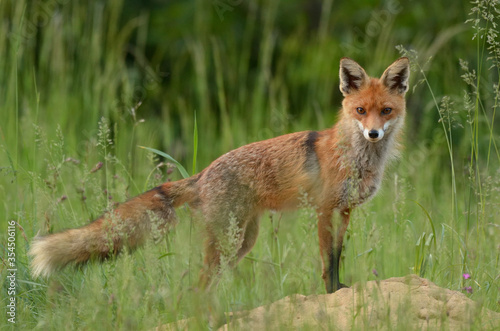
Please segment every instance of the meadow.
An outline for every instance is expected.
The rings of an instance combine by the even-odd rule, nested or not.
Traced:
[[[500,313],[500,120],[497,111],[500,99],[500,41],[498,34],[500,3],[494,0],[468,2],[436,1],[430,4],[392,0],[378,2],[338,3],[334,1],[206,1],[138,2],[121,0],[74,2],[64,0],[0,1],[0,241],[2,264],[2,307],[15,297],[15,325],[2,310],[1,329],[146,329],[191,316],[198,316],[200,329],[207,329],[207,304],[214,315],[260,306],[293,294],[324,294],[315,213],[307,203],[296,213],[265,213],[256,247],[234,270],[226,271],[218,287],[209,296],[199,292],[197,281],[202,262],[202,226],[185,207],[178,210],[180,224],[166,237],[131,253],[126,252],[102,264],[92,263],[80,268],[66,268],[48,279],[31,278],[27,253],[32,237],[86,224],[117,204],[165,181],[183,178],[174,163],[142,147],[154,148],[170,155],[194,175],[217,157],[244,144],[292,132],[330,128],[335,122],[342,97],[338,85],[338,63],[343,55],[355,59],[374,77],[400,56],[409,56],[412,63],[411,83],[407,98],[407,120],[400,158],[388,167],[382,189],[374,199],[354,211],[347,234],[341,269],[341,281],[346,284],[416,274],[449,289],[461,291],[487,308]],[[10,295],[9,269],[15,269],[15,294]],[[15,250],[8,245],[11,236],[15,236]]]

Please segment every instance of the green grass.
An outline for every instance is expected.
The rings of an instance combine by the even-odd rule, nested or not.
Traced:
[[[500,171],[498,103],[499,52],[498,37],[488,44],[487,34],[492,33],[493,23],[482,18],[482,12],[492,12],[491,4],[467,16],[470,5],[452,6],[449,17],[443,14],[447,3],[435,4],[435,14],[427,17],[419,4],[404,4],[376,35],[365,36],[366,50],[355,43],[357,28],[364,29],[383,6],[358,12],[362,23],[350,21],[359,8],[324,1],[317,29],[310,27],[297,2],[289,7],[273,2],[257,5],[245,3],[225,13],[222,22],[209,1],[182,1],[150,13],[132,10],[131,4],[117,0],[107,2],[29,1],[0,2],[0,15],[7,23],[0,25],[0,212],[3,220],[16,220],[17,324],[18,329],[145,329],[190,316],[200,316],[200,328],[204,328],[208,301],[215,316],[225,311],[246,309],[275,301],[293,293],[323,294],[315,215],[309,208],[292,213],[266,214],[261,221],[261,232],[255,248],[221,283],[209,299],[195,290],[202,259],[202,227],[185,208],[179,208],[180,224],[166,239],[102,264],[91,264],[81,269],[67,268],[49,279],[31,279],[26,253],[33,236],[84,225],[110,207],[170,179],[181,179],[181,173],[164,163],[170,162],[139,146],[161,150],[185,165],[188,173],[199,171],[220,155],[243,144],[295,131],[327,128],[334,124],[341,97],[338,87],[338,60],[343,56],[353,57],[374,76],[399,56],[396,44],[412,45],[412,87],[408,95],[408,118],[402,156],[387,169],[383,188],[374,199],[354,212],[345,242],[341,279],[347,284],[416,273],[441,286],[456,290],[471,286],[474,293],[467,295],[490,309],[500,312]],[[7,222],[1,221],[2,277],[7,274]],[[160,38],[154,28],[160,13],[171,26]],[[8,286],[4,281],[1,304],[6,305]],[[434,31],[422,29],[422,14]],[[466,18],[481,18],[477,23],[462,24]],[[459,58],[468,61],[467,71],[461,69]],[[12,326],[2,317],[0,327]]]

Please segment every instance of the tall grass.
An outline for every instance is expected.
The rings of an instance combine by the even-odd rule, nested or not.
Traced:
[[[149,24],[155,20],[154,13],[135,13],[125,20],[128,7],[122,0],[81,2],[0,1],[0,95],[0,215],[17,223],[17,326],[23,329],[144,329],[191,316],[199,316],[199,328],[207,327],[207,301],[213,315],[224,319],[223,311],[245,309],[274,301],[292,293],[323,294],[315,215],[309,207],[297,213],[267,214],[261,219],[261,235],[254,249],[211,296],[205,298],[196,287],[202,259],[201,227],[186,208],[179,208],[180,225],[158,244],[152,242],[132,254],[126,253],[103,264],[91,264],[80,269],[68,268],[49,279],[31,279],[26,251],[34,235],[84,225],[107,209],[162,182],[182,178],[180,174],[144,146],[163,151],[187,166],[186,173],[198,172],[218,156],[243,144],[295,131],[331,127],[342,99],[338,90],[338,58],[351,55],[375,76],[398,56],[394,45],[402,43],[415,50],[412,90],[408,94],[407,133],[401,158],[388,169],[384,186],[375,199],[353,213],[345,244],[341,277],[345,284],[416,273],[442,286],[461,291],[470,286],[473,293],[465,293],[489,308],[499,312],[500,220],[500,155],[498,151],[499,53],[495,1],[474,2],[470,23],[444,26],[433,41],[417,33],[419,23],[408,27],[415,37],[403,29],[399,18],[411,23],[404,6],[392,13],[378,34],[365,36],[366,44],[356,44],[355,31],[346,19],[359,10],[346,5],[340,13],[330,1],[322,2],[317,30],[303,19],[288,23],[286,15],[300,10],[278,2],[244,3],[225,14],[222,23],[208,1],[176,2],[163,12],[175,28],[162,41],[163,47],[151,53],[146,42],[156,34]],[[0,226],[5,270],[7,229],[3,221]],[[181,13],[195,22],[192,26],[180,25],[173,13]],[[366,27],[374,17],[368,12],[359,11]],[[372,13],[382,13],[383,8],[373,8]],[[1,319],[2,328],[11,324]]]

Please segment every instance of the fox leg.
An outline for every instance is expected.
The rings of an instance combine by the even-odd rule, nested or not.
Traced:
[[[200,274],[199,283],[200,288],[204,290],[208,290],[212,284],[212,281],[218,272],[220,264],[220,252],[217,246],[217,242],[212,234],[208,234],[205,245],[205,251],[204,264]]]
[[[229,267],[234,267],[253,247],[257,239],[259,227],[259,216],[253,216],[245,219],[238,225],[240,230],[236,238],[232,238],[228,237],[228,233],[215,233],[210,228],[207,230],[208,236],[205,246],[205,251],[204,266],[200,276],[200,287],[204,289],[209,289],[219,276],[222,271],[221,258],[229,259],[227,262]],[[225,247],[227,242],[231,242],[230,247]]]
[[[237,255],[237,259],[234,264],[237,264],[245,255],[249,253],[255,244],[258,236],[259,230],[259,216],[255,216],[248,221],[245,228],[244,233],[244,238],[241,246],[239,250]]]
[[[341,283],[339,277],[339,268],[343,242],[343,238],[349,223],[350,215],[350,210],[340,211],[340,222],[332,222],[332,217],[333,211],[321,212],[318,215],[318,230],[320,249],[320,254],[322,259],[323,269],[322,277],[324,280],[327,293],[332,293],[339,289],[347,286]]]

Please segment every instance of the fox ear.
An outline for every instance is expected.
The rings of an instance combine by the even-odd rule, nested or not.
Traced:
[[[367,81],[369,77],[361,66],[353,60],[345,57],[340,60],[340,70],[339,74],[340,80],[340,89],[343,95],[346,96],[353,92],[359,90]]]
[[[409,58],[403,57],[397,60],[386,69],[381,78],[382,83],[392,91],[396,92],[398,94],[404,95],[408,90],[408,83],[410,71]]]

